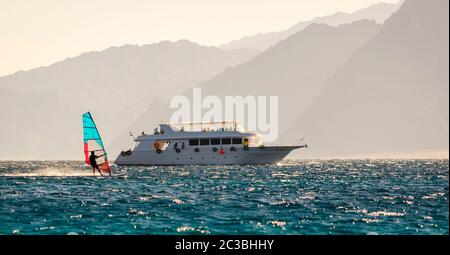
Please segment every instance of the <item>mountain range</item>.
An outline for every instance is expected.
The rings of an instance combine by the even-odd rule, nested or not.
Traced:
[[[191,95],[193,87],[201,87],[203,96],[212,95],[222,97],[230,95],[279,96],[279,142],[291,143],[306,135],[310,149],[298,151],[294,156],[315,158],[402,151],[417,151],[433,149],[448,149],[449,119],[449,99],[448,0],[407,0],[398,4],[378,4],[351,14],[340,13],[299,23],[284,31],[265,34],[263,40],[252,37],[257,43],[247,47],[244,39],[219,48],[202,46],[185,40],[174,42],[165,41],[148,45],[128,45],[110,48],[103,51],[86,53],[48,66],[0,77],[0,117],[3,121],[0,127],[0,159],[80,159],[82,149],[81,114],[90,110],[98,124],[111,158],[132,144],[127,132],[151,131],[157,123],[168,121],[173,110],[167,105],[174,95]]]
[[[425,151],[432,149],[448,149],[449,141],[449,2],[445,0],[422,1],[418,0],[407,0],[393,16],[385,22],[380,31],[373,39],[355,52],[350,59],[335,72],[327,81],[321,94],[296,120],[284,137],[284,141],[288,141],[299,134],[305,134],[311,143],[311,149],[306,152],[311,157],[354,155],[382,153]]]
[[[144,46],[130,45],[114,47],[98,52],[91,52],[56,63],[50,66],[20,72],[0,78],[0,97],[1,101],[0,118],[7,121],[0,128],[0,138],[5,146],[0,146],[0,158],[8,159],[15,158],[76,158],[80,150],[80,115],[90,109],[96,120],[102,123],[104,137],[115,137],[146,109],[153,96],[167,97],[210,78],[227,68],[241,63],[254,56],[258,52],[250,50],[221,50],[214,47],[206,47],[184,40],[176,42],[162,42]]]
[[[392,13],[396,12],[401,5],[403,1],[395,4],[391,3],[378,3],[354,12],[350,13],[339,12],[334,14],[316,18],[306,21],[302,21],[285,30],[277,32],[261,33],[251,36],[247,36],[220,46],[223,49],[255,49],[263,51],[312,24],[325,24],[331,26],[338,26],[343,24],[347,24],[364,19],[372,20],[381,25]]]

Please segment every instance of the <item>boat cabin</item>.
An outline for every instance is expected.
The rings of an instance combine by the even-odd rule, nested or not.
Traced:
[[[136,145],[133,151],[146,151],[153,150],[160,154],[169,149],[179,152],[183,150],[193,150],[198,153],[202,148],[214,151],[227,150],[231,150],[239,148],[248,149],[248,147],[253,147],[262,146],[262,137],[258,134],[254,132],[245,132],[244,129],[235,122],[213,122],[209,123],[198,123],[176,124],[161,124],[155,129],[153,134],[149,135],[144,133],[135,139]]]

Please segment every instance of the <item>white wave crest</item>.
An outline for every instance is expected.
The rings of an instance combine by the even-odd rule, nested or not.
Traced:
[[[87,169],[85,170],[77,168],[65,167],[60,168],[52,167],[45,167],[47,168],[37,169],[32,171],[26,172],[21,172],[19,171],[11,173],[0,173],[0,176],[7,177],[51,177],[82,176],[93,176],[92,171],[91,171]],[[98,173],[95,174],[98,175]]]

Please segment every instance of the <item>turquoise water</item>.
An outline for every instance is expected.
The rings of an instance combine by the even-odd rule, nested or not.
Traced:
[[[197,166],[175,167],[113,167],[113,177],[92,177],[92,172],[80,162],[58,161],[0,162],[0,234],[308,234],[449,234],[449,160],[423,161],[382,161],[288,161],[281,165],[267,166],[223,166],[211,167]]]

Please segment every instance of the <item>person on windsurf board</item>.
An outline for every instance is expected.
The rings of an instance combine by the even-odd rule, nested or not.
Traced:
[[[93,170],[93,174],[95,175],[95,169],[97,169],[100,174],[107,173],[111,176],[111,172],[105,149],[101,138],[97,128],[89,111],[82,115],[83,125],[84,151],[86,164],[91,166]],[[95,155],[99,153],[98,152],[103,154],[99,155]]]
[[[98,155],[100,156],[95,155],[94,151],[92,151],[90,156],[89,158],[89,162],[91,166],[93,171],[93,175],[95,175],[95,170],[96,168],[102,177],[103,175],[100,170],[97,164],[96,159],[103,156],[104,155]]]

